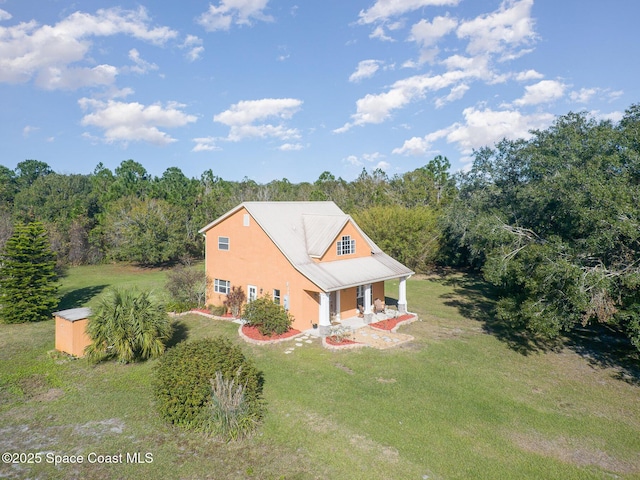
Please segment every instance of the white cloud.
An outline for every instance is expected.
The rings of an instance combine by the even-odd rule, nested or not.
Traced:
[[[12,18],[12,15],[8,12],[2,9],[0,9],[0,21],[8,20]]]
[[[137,49],[131,49],[129,52],[129,59],[133,61],[135,65],[133,67],[129,67],[129,70],[135,73],[144,74],[150,71],[154,70],[158,70],[158,66],[156,64],[148,62],[141,58],[139,53]]]
[[[40,128],[28,125],[23,128],[23,137],[28,138],[32,132],[38,131],[39,129]]]
[[[349,82],[358,82],[365,78],[369,78],[375,74],[379,69],[382,62],[378,60],[368,59],[370,60],[364,60],[359,62],[355,72],[349,76]]]
[[[210,4],[209,9],[198,18],[198,23],[208,31],[225,30],[229,30],[232,24],[241,25],[251,25],[252,20],[267,21],[273,21],[272,17],[263,13],[269,0],[221,0],[217,6]]]
[[[580,103],[586,103],[595,95],[600,91],[596,88],[583,88],[578,91],[574,91],[570,93],[570,100]]]
[[[246,138],[256,137],[260,138],[273,137],[282,139],[299,138],[300,135],[298,129],[288,128],[281,124],[277,125],[266,123],[256,123],[272,118],[288,120],[299,110],[303,102],[297,99],[289,98],[268,98],[258,100],[242,101],[232,105],[229,109],[214,116],[214,121],[229,126],[230,130],[227,140],[234,141],[239,141]]]
[[[447,96],[438,98],[435,103],[436,108],[441,108],[445,105],[453,101],[461,99],[464,95],[470,88],[467,84],[461,84],[452,88],[450,92]]]
[[[457,20],[447,17],[438,16],[434,18],[431,23],[424,19],[412,26],[410,40],[415,41],[423,47],[429,47],[434,45],[443,37],[455,29],[458,24]]]
[[[221,149],[216,145],[216,138],[212,137],[201,137],[199,138],[194,138],[192,141],[196,143],[191,152],[213,151]]]
[[[181,109],[184,105],[172,102],[164,106],[157,104],[146,106],[136,102],[126,103],[113,100],[104,101],[88,98],[80,98],[79,104],[83,111],[91,111],[82,118],[81,125],[86,126],[94,126],[104,131],[103,139],[106,143],[138,141],[143,141],[158,145],[165,145],[177,141],[165,132],[161,131],[158,127],[171,128],[180,127],[196,121],[197,117],[185,114]]]
[[[363,162],[361,162],[357,156],[353,155],[349,155],[349,156],[342,160],[345,162],[350,164],[354,166],[363,166]]]
[[[187,50],[185,56],[188,61],[192,62],[198,60],[201,56],[205,49],[202,45],[203,41],[199,37],[192,35],[187,35],[185,40],[180,47]]]
[[[403,14],[429,6],[454,6],[458,4],[460,0],[377,0],[375,4],[367,10],[362,10],[359,14],[359,23],[364,24],[368,24],[385,20],[391,17],[403,15]]]
[[[427,92],[434,91],[450,87],[466,79],[488,76],[485,66],[475,63],[473,58],[465,65],[466,70],[461,69],[450,71],[440,75],[417,75],[395,82],[388,91],[380,94],[369,94],[356,101],[356,113],[351,116],[352,121],[339,128],[334,130],[334,133],[342,133],[357,125],[371,124],[378,124],[388,119],[394,110],[400,109],[413,101],[424,98]],[[464,93],[461,89],[455,93]]]
[[[429,134],[424,137],[414,137],[404,142],[403,146],[393,150],[393,154],[414,155],[424,155],[431,149],[434,142],[444,138],[447,143],[457,144],[459,150],[465,155],[471,155],[474,150],[486,146],[492,146],[504,138],[510,139],[529,138],[531,130],[547,128],[555,119],[554,115],[547,113],[540,113],[525,115],[516,110],[501,110],[497,111],[487,108],[482,110],[470,107],[463,111],[464,123],[457,123]]]
[[[541,104],[542,103],[550,103],[562,97],[567,86],[559,81],[553,80],[543,80],[533,85],[525,86],[525,93],[522,98],[518,99],[514,103],[520,106]]]
[[[294,144],[290,143],[286,143],[277,148],[282,151],[298,151],[304,149],[304,145],[297,143]]]
[[[118,72],[117,68],[111,65],[83,66],[77,64],[83,61],[94,61],[88,56],[92,46],[90,39],[94,37],[124,34],[159,46],[176,37],[178,33],[166,27],[152,27],[145,9],[141,7],[137,10],[124,10],[116,8],[98,10],[95,15],[79,12],[74,13],[52,26],[48,25],[40,26],[35,21],[25,22],[9,27],[0,27],[0,82],[13,83],[24,83],[34,78],[37,85],[45,89],[71,89],[94,85],[107,85],[113,83]]]
[[[538,80],[544,78],[544,75],[536,71],[536,70],[531,69],[526,71],[520,72],[515,76],[516,80],[521,82],[534,80]]]
[[[514,58],[516,47],[529,44],[535,40],[534,23],[531,17],[531,9],[533,5],[533,0],[504,0],[499,9],[495,12],[479,16],[472,20],[461,23],[457,31],[458,38],[470,39],[466,51],[471,55],[503,53],[504,59]]]

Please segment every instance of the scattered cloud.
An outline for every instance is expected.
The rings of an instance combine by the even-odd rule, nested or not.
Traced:
[[[269,0],[221,0],[217,6],[210,4],[209,9],[198,18],[198,23],[210,32],[220,30],[229,30],[233,24],[238,25],[251,25],[254,20],[270,22],[268,21],[274,21],[272,17],[264,13]]]
[[[202,45],[203,43],[202,39],[194,35],[187,35],[186,39],[180,46],[180,48],[187,50],[185,56],[189,62],[193,62],[200,59],[205,49]]]
[[[159,128],[174,128],[184,126],[197,120],[196,116],[185,114],[181,109],[185,106],[171,101],[166,106],[155,104],[146,106],[136,102],[127,103],[113,100],[104,101],[90,98],[80,98],[79,104],[83,111],[88,112],[82,119],[81,124],[85,126],[93,126],[104,131],[102,139],[105,143],[112,143],[121,142],[125,144],[132,141],[142,141],[157,145],[166,145],[177,141]]]
[[[530,131],[536,129],[543,129],[549,126],[555,118],[553,114],[545,113],[523,114],[517,110],[493,110],[489,108],[481,109],[470,107],[463,110],[464,122],[458,123],[431,133],[423,137],[414,137],[404,142],[403,146],[392,150],[393,154],[420,156],[432,151],[434,142],[441,139],[445,139],[447,143],[455,143],[463,155],[471,155],[474,150],[486,146],[492,146],[504,138],[510,139],[527,138],[531,136]]]
[[[129,70],[135,73],[140,74],[144,74],[150,71],[154,70],[158,70],[158,66],[156,64],[148,62],[142,59],[137,49],[131,49],[129,52],[129,59],[134,62],[134,66],[130,67],[129,66]]]
[[[461,23],[457,31],[458,38],[469,40],[466,50],[470,55],[487,54],[502,54],[504,59],[511,59],[517,56],[516,49],[521,46],[531,44],[536,38],[533,20],[531,16],[531,9],[533,5],[533,0],[504,0],[499,9],[492,13],[479,16],[472,20]]]
[[[367,10],[362,10],[359,14],[359,23],[364,24],[369,24],[377,22],[382,22],[392,17],[396,17],[415,10],[430,6],[454,6],[458,4],[460,0],[377,0],[375,4]]]
[[[40,128],[29,125],[28,125],[23,128],[23,136],[24,138],[28,138],[31,134],[32,133],[39,130],[39,129]]]
[[[34,79],[37,86],[47,90],[64,89],[75,89],[88,86],[113,84],[119,70],[113,65],[82,66],[77,64],[82,61],[93,62],[89,54],[92,47],[91,38],[96,37],[122,34],[157,45],[162,45],[177,36],[177,32],[167,27],[151,27],[149,18],[145,9],[141,7],[136,10],[123,10],[119,8],[102,9],[97,11],[95,15],[79,12],[74,13],[54,25],[39,25],[36,21],[25,22],[9,27],[0,27],[0,82],[11,83],[24,83]]]
[[[282,151],[299,151],[305,148],[303,145],[299,143],[291,144],[293,143],[286,143],[277,148]]]
[[[8,12],[2,9],[0,9],[0,21],[3,21],[8,20],[12,18],[12,15]]]
[[[538,80],[544,78],[544,75],[536,71],[536,70],[531,69],[526,71],[520,72],[516,74],[515,78],[517,81],[524,82],[534,80]]]
[[[456,100],[461,99],[464,95],[470,88],[467,84],[461,84],[452,88],[450,92],[447,96],[436,99],[435,104],[436,108],[441,108],[445,105]]]
[[[457,20],[451,18],[447,16],[439,16],[434,18],[432,22],[423,19],[412,26],[409,40],[414,41],[419,44],[421,50],[420,59],[420,63],[429,62],[433,62],[439,50],[436,45],[440,39],[455,30],[458,24]]]
[[[566,89],[567,85],[559,81],[553,80],[543,80],[535,84],[531,85],[525,87],[525,95],[513,103],[519,106],[534,105],[545,103],[550,103],[562,97]]]
[[[364,60],[359,62],[355,72],[349,77],[349,81],[355,83],[359,82],[363,79],[372,77],[379,69],[382,63],[381,61],[377,60],[369,59],[371,60]]]
[[[272,118],[283,120],[288,120],[299,110],[303,102],[297,99],[289,98],[266,98],[258,100],[242,101],[232,105],[229,109],[214,116],[214,121],[229,126],[230,130],[227,140],[232,141],[238,141],[248,138],[260,138],[273,137],[283,139],[300,138],[298,129],[284,127],[282,123],[276,125],[269,123],[264,123],[265,120]]]
[[[193,147],[192,152],[197,152],[210,151],[221,150],[216,144],[216,137],[201,137],[199,138],[194,138],[192,141],[197,144]]]

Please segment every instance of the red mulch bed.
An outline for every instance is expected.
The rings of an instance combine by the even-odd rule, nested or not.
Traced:
[[[347,339],[343,339],[342,341],[338,342],[334,341],[331,337],[326,337],[325,340],[327,344],[334,346],[340,346],[356,344],[361,343]]]
[[[251,327],[243,324],[242,329],[243,334],[250,338],[254,340],[263,341],[269,341],[282,339],[291,337],[297,335],[301,333],[300,331],[295,329],[291,329],[283,334],[277,335],[267,336],[260,333],[257,327]]]
[[[389,319],[370,324],[371,327],[379,329],[384,330],[390,331],[398,325],[398,323],[408,320],[414,317],[414,315],[407,314],[391,319]]]

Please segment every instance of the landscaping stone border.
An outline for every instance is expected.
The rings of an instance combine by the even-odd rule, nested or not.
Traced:
[[[256,345],[263,345],[276,344],[292,340],[304,335],[304,332],[300,332],[296,334],[289,337],[276,339],[272,340],[259,340],[253,339],[244,334],[242,330],[244,323],[239,326],[238,332],[240,337],[247,342]]]

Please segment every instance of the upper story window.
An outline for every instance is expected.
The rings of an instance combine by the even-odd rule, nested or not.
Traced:
[[[229,249],[229,237],[225,237],[219,236],[218,239],[218,249],[228,251]]]
[[[351,237],[347,235],[348,236],[342,236],[340,240],[336,243],[337,249],[337,255],[345,255],[354,254],[356,246],[355,245],[355,239],[351,239]]]

